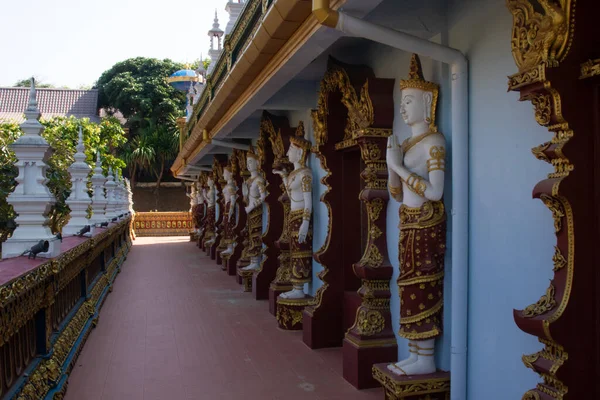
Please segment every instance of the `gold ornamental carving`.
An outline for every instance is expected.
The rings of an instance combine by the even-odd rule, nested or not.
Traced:
[[[555,253],[552,259],[554,264],[553,272],[554,271],[558,271],[565,267],[567,265],[567,261],[563,255],[562,254],[558,246],[555,246]]]
[[[382,332],[385,327],[385,320],[379,311],[373,310],[367,310],[362,308],[357,311],[356,319],[353,327],[359,335],[366,336],[372,336]]]
[[[535,110],[535,118],[538,123],[542,126],[546,126],[550,123],[552,115],[552,111],[551,96],[547,94],[543,94],[533,97],[531,100]]]
[[[341,101],[348,110],[348,117],[343,142],[352,141],[354,132],[363,129],[369,128],[374,122],[374,112],[372,102],[369,95],[368,88],[368,80],[361,89],[359,97],[351,83],[348,74],[342,69],[329,69],[321,82],[320,92],[318,102],[318,109],[311,112],[314,128],[315,139],[318,146],[324,145],[328,141],[327,122],[328,108],[327,103],[329,94],[334,91],[339,90],[342,96]]]
[[[532,148],[531,150],[533,155],[538,159],[542,161],[544,161],[548,163],[551,163],[551,161],[545,153],[545,152],[552,144],[551,142],[547,142]]]
[[[536,121],[555,134],[551,140],[532,149],[533,155],[540,160],[550,163],[555,170],[547,176],[554,181],[550,191],[540,194],[539,198],[552,213],[555,234],[567,240],[556,246],[552,259],[554,274],[562,279],[552,281],[545,294],[535,303],[516,314],[515,319],[519,320],[541,316],[543,335],[547,340],[539,339],[546,347],[540,352],[522,357],[525,365],[539,374],[544,381],[523,395],[523,400],[536,400],[544,398],[562,399],[567,392],[567,387],[556,376],[557,369],[569,358],[565,350],[552,339],[551,324],[561,318],[569,301],[573,283],[574,261],[574,235],[572,210],[568,200],[558,194],[562,179],[568,176],[575,167],[561,150],[575,134],[562,114],[560,95],[547,78],[547,69],[558,67],[568,54],[573,38],[575,23],[575,0],[506,0],[507,7],[514,17],[511,43],[512,53],[519,72],[509,77],[509,90],[521,91],[521,100],[530,100],[534,107]],[[551,369],[540,368],[537,362],[542,358],[553,363]],[[581,65],[581,79],[593,65],[588,62]],[[524,325],[520,325],[524,331],[536,335]]]
[[[379,160],[381,157],[381,151],[378,145],[374,143],[367,143],[364,145],[360,146],[361,150],[361,154],[363,159],[366,163],[373,161]]]
[[[536,68],[542,64],[549,67],[557,66],[559,62],[563,60],[567,54],[573,38],[574,25],[571,21],[575,0],[507,0],[507,6],[513,16],[513,27],[511,41],[511,47],[514,60],[521,72]]]
[[[546,313],[550,311],[556,307],[555,292],[555,288],[553,284],[550,284],[545,294],[536,303],[531,305],[527,307],[522,311],[522,315],[527,318],[531,318]]]
[[[372,369],[373,378],[379,382],[384,387],[386,394],[386,399],[392,400],[401,399],[408,397],[425,396],[420,398],[423,399],[431,398],[429,395],[436,393],[450,393],[450,378],[426,379],[413,379],[406,381],[397,381],[393,379],[374,365]]]
[[[562,220],[565,216],[565,212],[563,206],[559,200],[553,197],[546,194],[541,194],[540,198],[545,205],[549,208],[552,213],[554,221],[555,232],[558,233],[562,230]]]
[[[277,307],[277,313],[276,318],[278,322],[281,326],[292,327],[301,322],[303,318],[301,310],[295,310],[291,308],[287,307]]]
[[[381,198],[378,198],[366,203],[369,219],[369,220],[374,222],[378,220],[382,211],[384,207],[384,202]]]
[[[371,268],[376,268],[380,267],[383,263],[384,259],[381,253],[376,245],[371,243],[367,248],[362,257],[359,263],[363,266]]]
[[[600,75],[600,59],[597,59],[593,60],[589,60],[581,65],[581,70],[580,79],[584,79]]]

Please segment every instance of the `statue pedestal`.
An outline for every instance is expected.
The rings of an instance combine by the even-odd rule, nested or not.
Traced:
[[[374,364],[383,365],[384,369],[390,363],[397,362],[397,343],[395,338],[387,338],[360,339],[348,333],[343,343],[343,377],[357,389],[365,389],[378,387],[380,385],[373,376],[372,368]],[[392,400],[396,397],[390,397]]]
[[[221,255],[222,269],[222,270],[227,271],[229,271],[228,264],[229,266],[229,261],[231,257],[231,254]]]
[[[404,376],[400,376],[393,373],[387,369],[388,363],[379,364],[373,365],[372,370],[373,378],[379,382],[385,391],[385,395],[384,399],[411,400],[416,400],[426,398],[432,400],[446,400],[450,398],[450,373],[442,371],[426,375]]]
[[[312,300],[312,297],[305,295],[305,298],[293,299],[282,299],[281,297],[277,297],[277,308],[276,317],[279,327],[280,328],[286,330],[302,330],[303,326],[302,322],[303,318],[303,309],[310,304]]]
[[[252,292],[252,283],[254,272],[255,271],[244,271],[238,268],[237,273],[239,278],[238,282],[240,282],[240,280],[243,287],[243,291],[246,292]]]
[[[276,316],[277,312],[277,299],[280,294],[289,291],[293,289],[293,286],[290,284],[284,285],[277,283],[271,283],[269,290],[269,311],[272,315]]]

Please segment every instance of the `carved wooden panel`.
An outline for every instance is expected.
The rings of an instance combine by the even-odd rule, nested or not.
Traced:
[[[594,61],[599,56],[600,26],[597,22],[598,5],[595,1],[578,0],[575,11],[575,0],[507,0],[507,7],[513,15],[512,51],[519,72],[509,77],[509,90],[520,91],[520,100],[529,100],[533,106],[535,120],[553,134],[550,140],[532,149],[534,156],[554,166],[554,171],[534,187],[533,196],[543,202],[554,222],[554,229],[557,239],[553,254],[549,254],[553,278],[536,303],[514,312],[515,323],[524,331],[538,337],[544,348],[533,354],[523,356],[523,363],[541,376],[542,382],[525,394],[522,399],[579,399],[600,397],[600,385],[597,378],[600,373],[598,359],[590,356],[600,354],[598,317],[599,283],[597,242],[600,200],[598,184],[598,108],[597,97],[598,77],[593,73]]]

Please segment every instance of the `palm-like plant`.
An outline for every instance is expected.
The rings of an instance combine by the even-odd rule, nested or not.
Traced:
[[[166,162],[167,162],[175,158],[177,154],[179,142],[179,130],[177,127],[174,116],[170,116],[167,123],[158,126],[154,126],[149,139],[155,152],[155,162],[152,167],[153,173],[155,174],[157,181],[156,191],[158,192],[163,176]]]
[[[147,134],[142,133],[141,135],[137,136],[127,143],[127,145],[123,148],[123,152],[122,156],[124,160],[130,168],[131,172],[130,176],[131,184],[131,188],[135,187],[135,181],[138,172],[151,169],[156,157],[156,153],[150,138]]]

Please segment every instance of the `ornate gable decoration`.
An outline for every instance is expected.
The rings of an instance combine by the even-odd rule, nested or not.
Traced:
[[[511,41],[511,48],[514,59],[520,73],[510,77],[509,88],[514,89],[523,84],[527,84],[544,80],[544,71],[539,66],[554,67],[567,56],[573,38],[574,24],[570,22],[574,17],[574,0],[507,0],[507,6],[513,16],[513,27]]]
[[[360,90],[360,96],[358,96],[348,74],[342,67],[336,66],[327,71],[321,83],[320,93],[318,101],[318,109],[311,112],[315,137],[317,146],[321,146],[327,143],[328,137],[327,121],[328,109],[328,100],[330,92],[340,91],[342,96],[341,101],[348,111],[348,116],[343,140],[336,144],[336,148],[340,149],[356,145],[356,139],[361,136],[369,135],[374,136],[387,136],[391,135],[391,129],[384,129],[376,128],[376,115],[372,101],[373,89],[373,82],[384,80],[375,78],[371,82],[367,78]],[[392,101],[392,84],[390,79],[389,91],[390,101]],[[384,95],[380,88],[375,91],[375,95]],[[391,121],[386,121],[385,125],[391,125]]]

